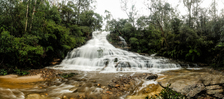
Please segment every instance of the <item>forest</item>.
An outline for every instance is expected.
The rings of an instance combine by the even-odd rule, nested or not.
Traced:
[[[182,60],[192,62],[200,62],[208,64],[212,67],[220,69],[224,67],[224,7],[221,11],[219,14],[217,4],[219,0],[212,0],[212,2],[208,8],[201,7],[201,4],[206,0],[180,0],[181,2],[187,10],[188,15],[180,15],[180,14],[177,8],[173,8],[170,3],[166,2],[163,0],[149,0],[144,4],[147,8],[150,13],[148,16],[144,15],[139,17],[138,12],[139,11],[134,4],[131,7],[127,6],[130,2],[127,0],[121,0],[122,7],[123,12],[129,17],[126,19],[114,19],[112,14],[108,11],[105,11],[106,15],[106,30],[111,31],[111,38],[108,40],[111,42],[115,42],[112,37],[122,36],[126,41],[129,45],[131,51],[141,53],[146,53],[151,54],[156,53],[159,55],[171,58],[178,60]]]
[[[0,65],[1,71],[13,71],[13,69],[29,69],[42,68],[49,65],[52,60],[57,58],[62,59],[66,56],[67,52],[76,47],[83,45],[87,40],[91,38],[91,33],[96,30],[100,30],[102,26],[103,18],[99,14],[94,12],[91,3],[95,1],[91,0],[79,0],[66,2],[62,1],[61,3],[55,4],[48,0],[0,0]]]
[[[200,62],[209,64],[215,68],[220,68],[224,67],[224,8],[219,15],[216,0],[213,0],[209,8],[204,8],[200,6],[201,3],[206,1],[200,0],[182,0],[182,2],[187,9],[189,15],[180,15],[180,13],[167,2],[159,0],[147,0],[150,2],[145,2],[145,5],[151,13],[147,16],[137,16],[138,11],[135,6],[129,7],[127,6],[128,0],[121,0],[121,8],[128,17],[127,19],[114,19],[109,11],[105,11],[106,16],[103,16],[95,12],[92,3],[97,2],[93,0],[83,0],[63,1],[59,3],[55,3],[49,0],[0,0],[0,65],[1,71],[8,70],[8,71],[19,68],[28,69],[42,68],[49,65],[49,63],[55,59],[63,59],[69,51],[84,44],[87,40],[91,39],[91,32],[98,30],[102,30],[103,22],[104,20],[106,22],[105,31],[109,31],[116,37],[121,36],[126,40],[130,47],[130,51],[141,53],[146,53],[151,54],[156,53],[159,55],[171,58],[194,62]],[[110,42],[115,42],[111,39],[109,39]]]

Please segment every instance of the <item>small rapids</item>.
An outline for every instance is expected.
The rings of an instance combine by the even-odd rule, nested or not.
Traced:
[[[93,31],[93,38],[86,43],[85,45],[78,48],[73,49],[72,51],[67,54],[66,58],[62,61],[60,65],[55,66],[54,69],[72,70],[91,71],[99,71],[107,73],[110,72],[146,72],[157,73],[163,71],[170,70],[179,69],[182,67],[177,64],[171,63],[168,62],[168,59],[155,57],[156,56],[143,56],[136,53],[131,52],[116,48],[107,41],[106,36],[110,33],[108,32],[95,31],[94,33]],[[122,37],[118,37],[124,41],[125,41]]]

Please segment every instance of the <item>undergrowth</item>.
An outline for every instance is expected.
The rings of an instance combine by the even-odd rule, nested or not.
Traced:
[[[163,89],[159,94],[159,96],[155,95],[156,96],[152,97],[147,96],[145,99],[184,99],[187,97],[177,92],[170,89],[169,86],[169,85]]]

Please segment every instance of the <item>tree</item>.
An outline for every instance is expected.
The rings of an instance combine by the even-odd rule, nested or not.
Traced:
[[[113,18],[113,17],[110,12],[111,11],[105,10],[105,12],[103,12],[107,15],[104,17],[104,21],[106,21],[106,23],[105,30],[108,31],[109,31],[109,23]]]
[[[140,30],[144,29],[148,24],[148,18],[145,16],[141,16],[141,17],[137,19],[137,25]]]
[[[64,58],[67,52],[75,47],[80,46],[85,43],[85,40],[93,30],[100,30],[103,18],[92,10],[87,9],[91,4],[90,0],[81,0],[80,11],[78,21],[77,18],[77,5],[70,1],[66,4],[64,3],[60,4],[59,8],[54,5],[56,4],[50,4],[48,0],[23,0],[23,2],[16,0],[0,0],[0,58],[0,68],[13,68],[42,68],[42,66],[49,65],[49,62],[56,58]],[[86,9],[82,8],[81,6],[86,7]],[[75,24],[78,22],[80,24]]]
[[[27,29],[28,16],[28,13],[29,9],[28,11],[29,5],[29,0],[27,2],[26,14],[26,18],[25,29],[25,33]]]
[[[132,4],[130,9],[129,10],[128,4],[128,0],[121,0],[121,7],[124,12],[125,10],[125,12],[129,19],[129,22],[132,23],[132,26],[135,27],[135,23],[137,18],[137,14],[138,12],[134,4]]]
[[[151,0],[151,2],[146,3],[147,8],[149,9],[151,14],[150,16],[150,20],[151,24],[154,24],[155,25],[160,29],[162,38],[161,39],[162,42],[164,42],[166,47],[168,47],[169,46],[166,40],[165,34],[166,30],[166,29],[170,29],[171,24],[170,26],[171,17],[173,9],[170,5],[170,4],[165,2],[164,5],[161,0],[157,1]]]
[[[217,8],[218,4],[217,4],[216,0],[212,0],[212,1],[209,13],[210,13],[212,17],[215,22],[217,21],[217,12],[218,12]]]

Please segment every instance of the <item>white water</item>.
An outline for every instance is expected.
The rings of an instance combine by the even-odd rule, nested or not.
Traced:
[[[163,71],[168,70],[180,69],[181,67],[180,66],[173,63],[167,63],[168,60],[163,58],[156,59],[153,55],[148,57],[140,55],[136,53],[129,52],[121,49],[116,48],[107,41],[106,36],[110,33],[108,32],[104,32],[96,31],[94,32],[93,33],[93,39],[89,40],[85,45],[78,48],[73,49],[72,51],[67,54],[66,58],[62,61],[60,65],[53,67],[56,69],[73,70],[90,71],[111,72],[150,72],[155,73]]]

